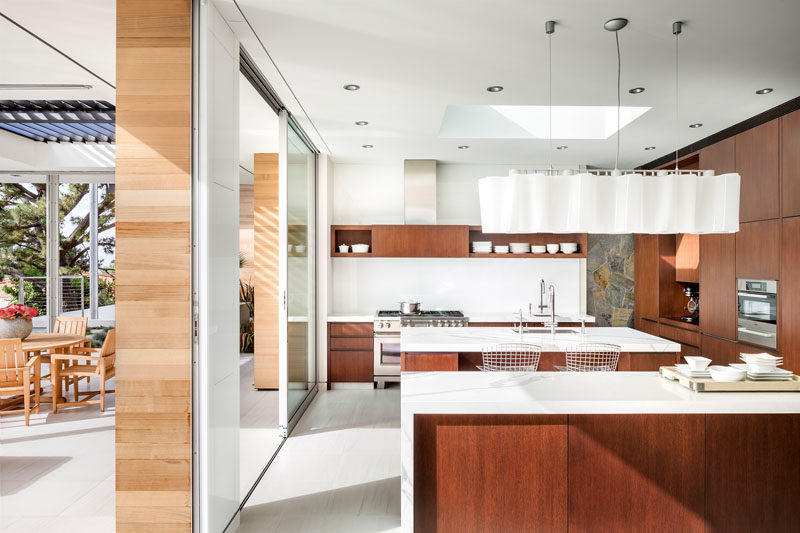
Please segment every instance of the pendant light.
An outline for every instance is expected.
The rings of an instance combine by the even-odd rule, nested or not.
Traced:
[[[738,220],[740,177],[735,173],[715,176],[713,171],[683,171],[678,169],[678,36],[682,30],[682,22],[674,23],[672,29],[676,39],[675,58],[676,167],[674,171],[619,170],[621,94],[621,59],[619,32],[629,24],[626,18],[614,18],[604,24],[605,30],[614,32],[617,58],[616,90],[617,94],[617,125],[614,169],[582,171],[574,175],[567,170],[560,176],[552,168],[552,131],[551,38],[556,23],[548,21],[544,27],[548,38],[548,95],[550,111],[549,148],[550,170],[525,173],[514,171],[508,176],[491,176],[478,180],[482,224],[484,233],[576,233],[580,232],[603,233],[731,233],[739,230]]]

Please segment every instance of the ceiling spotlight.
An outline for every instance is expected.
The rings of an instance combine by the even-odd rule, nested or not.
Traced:
[[[644,148],[644,149],[648,151],[653,150],[657,147],[654,146],[648,146]]]
[[[458,146],[458,149],[462,150],[467,149],[469,149],[469,146],[467,145],[462,145]]]
[[[688,127],[692,128],[699,128],[703,126],[703,124],[701,123],[696,123],[688,125],[690,126]]]
[[[634,94],[639,94],[645,91],[645,88],[641,87],[636,87],[629,90],[629,93]]]
[[[556,147],[557,150],[564,150],[568,148],[569,147],[565,145],[561,145]]]
[[[624,28],[628,23],[628,19],[622,18],[615,18],[609,20],[604,24],[604,28],[608,31],[612,31],[615,32],[620,30]]]
[[[767,94],[768,94],[774,91],[773,90],[772,88],[764,88],[756,91],[756,94],[760,95]]]
[[[363,147],[361,148],[370,149],[374,147],[374,146],[370,144],[366,144],[361,146]]]
[[[486,90],[489,92],[495,93],[500,92],[504,90],[504,87],[497,85],[493,86],[489,86]]]
[[[355,84],[347,84],[343,86],[344,89],[350,91],[356,91],[360,89],[360,86]]]
[[[357,121],[356,120],[355,125],[361,126],[365,126],[369,124],[368,123],[367,121]]]

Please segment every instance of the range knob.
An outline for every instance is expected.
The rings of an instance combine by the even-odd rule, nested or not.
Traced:
[[[376,325],[378,329],[382,329],[384,327],[383,322],[378,322]]]

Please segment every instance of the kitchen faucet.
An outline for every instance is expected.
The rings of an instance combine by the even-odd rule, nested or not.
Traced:
[[[543,324],[547,327],[550,327],[551,331],[551,335],[555,335],[556,328],[558,324],[556,320],[555,311],[555,289],[552,283],[549,287],[549,295],[550,305],[549,303],[550,311],[550,319],[549,323]]]
[[[540,297],[539,312],[542,313],[548,306],[544,304],[544,296],[546,288],[546,285],[544,279],[540,279]],[[552,284],[551,287],[552,289]]]

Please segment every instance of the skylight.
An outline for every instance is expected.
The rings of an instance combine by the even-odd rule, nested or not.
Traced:
[[[545,139],[549,137],[548,124],[550,108],[546,106],[502,105],[450,105],[446,109],[439,132],[439,138],[517,139]],[[617,106],[552,106],[552,138],[557,139],[607,139],[617,131]],[[620,128],[623,128],[651,109],[650,107],[633,107],[625,106],[620,108]]]

